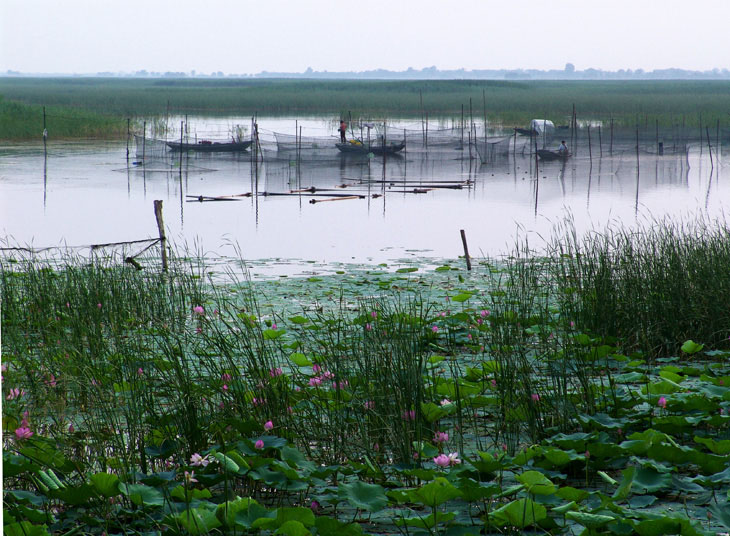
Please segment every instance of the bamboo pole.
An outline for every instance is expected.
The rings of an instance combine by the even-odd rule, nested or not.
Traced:
[[[130,131],[130,118],[127,118],[127,129],[126,150],[126,156],[127,162],[129,159],[129,151]]]
[[[712,152],[710,137],[709,131],[709,127],[706,126],[706,130],[707,140],[708,150],[710,158],[711,164],[711,172],[714,167]]]
[[[168,267],[166,244],[166,238],[164,226],[162,206],[163,202],[162,200],[154,200],[154,210],[159,234],[161,250],[162,267],[163,271],[167,271]]]
[[[612,156],[613,150],[614,129],[614,120],[611,116],[610,123],[610,142],[609,155]]]
[[[142,144],[143,146],[142,155],[142,159],[144,165],[145,158],[145,154],[146,134],[146,121],[144,121],[143,124],[143,140]]]
[[[471,262],[468,250],[467,241],[465,234],[465,232],[462,228],[460,231],[464,252],[467,268],[468,271],[471,271]]]
[[[589,153],[589,159],[592,164],[592,146],[591,142],[590,123],[587,128],[588,141]]]

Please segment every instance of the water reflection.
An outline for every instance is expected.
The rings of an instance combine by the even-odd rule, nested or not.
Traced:
[[[664,155],[636,153],[635,144],[612,141],[610,157],[600,144],[570,161],[538,162],[531,151],[509,154],[482,165],[465,150],[408,151],[401,155],[367,158],[337,155],[319,159],[275,153],[211,155],[179,154],[173,159],[146,158],[144,162],[128,159],[125,144],[80,144],[49,142],[45,152],[40,143],[8,145],[0,149],[0,232],[22,244],[52,245],[62,243],[78,245],[140,239],[156,235],[152,199],[164,199],[169,236],[179,243],[201,241],[206,249],[222,254],[231,242],[239,244],[246,258],[292,258],[340,261],[378,262],[414,254],[437,257],[456,257],[462,253],[458,230],[465,229],[474,251],[494,255],[509,249],[518,226],[543,235],[570,210],[580,231],[617,219],[628,225],[645,214],[675,217],[697,211],[720,217],[727,209],[729,186],[719,180],[726,154],[714,147],[711,154],[694,145],[688,153],[667,150]]]

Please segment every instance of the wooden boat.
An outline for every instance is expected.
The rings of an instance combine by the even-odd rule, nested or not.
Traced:
[[[240,152],[244,151],[252,144],[252,140],[236,142],[213,142],[204,140],[196,143],[167,142],[167,146],[174,151],[218,152]]]
[[[566,160],[570,157],[570,153],[566,152],[561,152],[544,149],[538,149],[537,154],[540,159],[547,161],[562,160]]]
[[[379,145],[373,144],[369,146],[367,144],[347,142],[348,143],[337,143],[336,146],[342,153],[349,154],[354,154],[365,155],[369,153],[372,153],[376,155],[381,155],[385,154],[392,155],[402,151],[405,147],[405,143],[391,143],[387,145]]]

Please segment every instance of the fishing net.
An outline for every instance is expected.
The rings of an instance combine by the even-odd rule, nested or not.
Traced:
[[[136,148],[135,154],[136,158],[144,160],[148,158],[157,159],[163,158],[167,155],[169,148],[165,140],[144,137],[135,134],[134,136]]]

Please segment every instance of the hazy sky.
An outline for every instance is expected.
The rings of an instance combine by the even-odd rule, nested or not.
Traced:
[[[9,69],[23,72],[92,73],[103,71],[163,71],[246,73],[273,71],[300,72],[311,66],[314,70],[357,71],[381,68],[395,70],[435,66],[441,69],[524,68],[561,69],[570,61],[580,70],[591,67],[605,70],[677,68],[700,70],[730,68],[730,0],[625,0],[603,1],[581,0],[530,1],[524,0],[339,0],[0,0],[0,73]]]

